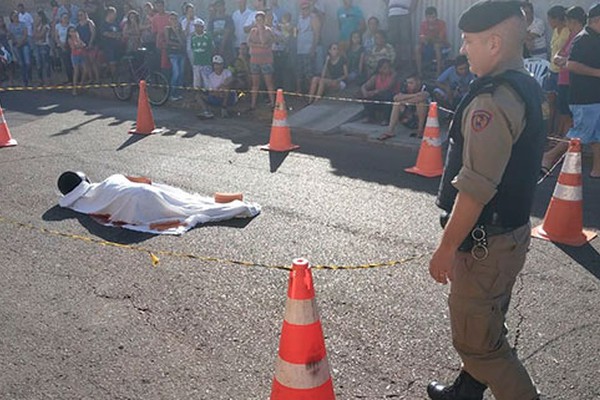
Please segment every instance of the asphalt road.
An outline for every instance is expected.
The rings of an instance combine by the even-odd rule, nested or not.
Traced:
[[[0,150],[0,399],[265,399],[269,397],[286,297],[288,273],[274,267],[290,264],[293,258],[306,257],[315,265],[360,266],[373,263],[408,260],[389,268],[314,270],[317,298],[337,399],[426,399],[424,388],[430,379],[452,380],[460,365],[449,338],[447,287],[432,282],[427,271],[428,259],[440,237],[434,200],[438,181],[406,174],[401,169],[413,165],[417,149],[395,147],[344,136],[320,136],[305,132],[292,132],[301,149],[286,155],[269,154],[257,148],[268,141],[269,125],[248,117],[200,122],[190,110],[154,109],[156,124],[167,129],[161,134],[140,137],[126,134],[136,116],[136,105],[93,97],[49,92],[2,93],[0,97],[10,129],[19,146]],[[513,344],[518,328],[518,352],[547,399],[585,400],[600,399],[600,348],[600,239],[577,250],[538,240],[533,241],[527,264],[517,283],[508,319]],[[87,217],[57,207],[56,181],[60,173],[69,169],[83,170],[95,181],[116,173],[144,176],[195,192],[238,191],[263,206],[263,213],[251,221],[216,224],[195,229],[180,237],[147,235],[98,225]],[[600,231],[600,183],[584,178],[585,226]],[[534,224],[543,216],[556,182],[556,175],[540,185],[533,216]],[[148,250],[160,257],[159,265],[153,266]],[[240,266],[229,261],[247,261],[255,266]]]

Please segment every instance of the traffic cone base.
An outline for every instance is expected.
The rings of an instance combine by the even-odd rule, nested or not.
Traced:
[[[442,175],[443,173],[443,168],[441,169],[432,170],[428,171],[421,170],[421,169],[415,166],[416,167],[407,168],[403,171],[410,173],[430,178],[438,177]]]
[[[331,399],[335,399],[332,380],[330,379],[322,385],[316,388],[304,389],[291,389],[283,385],[276,380],[274,380],[272,390],[271,399],[300,400],[312,400]]]
[[[0,148],[3,147],[8,147],[15,146],[18,144],[16,140],[11,138],[10,138],[6,141],[4,141],[0,142]]]
[[[138,110],[137,119],[135,128],[128,131],[129,134],[140,134],[147,135],[155,133],[156,129],[151,108],[149,102],[147,94],[146,86],[146,82],[142,80],[139,85]]]
[[[544,229],[542,224],[532,229],[532,236],[536,238],[553,242],[564,244],[571,246],[578,247],[582,246],[588,242],[589,242],[598,236],[597,233],[591,231],[583,230],[579,236],[574,238],[564,237],[558,237],[553,235],[549,235]]]
[[[301,147],[298,145],[290,144],[292,145],[285,147],[284,145],[283,147],[279,146],[271,146],[271,144],[267,144],[267,145],[260,146],[261,151],[262,150],[278,152],[285,152],[295,150],[299,148]]]
[[[290,128],[287,122],[287,112],[282,89],[277,89],[276,104],[274,111],[269,143],[269,144],[259,147],[263,150],[278,152],[288,152],[299,148],[300,146],[293,144],[291,140],[291,133]]]
[[[3,111],[0,105],[0,148],[5,147],[17,146],[17,141],[12,138],[5,119]]]
[[[597,234],[593,232],[583,230],[583,194],[581,169],[581,143],[579,139],[572,139],[569,144],[569,148],[562,166],[558,180],[542,224],[532,229],[531,233],[532,237],[572,246],[581,246],[595,238]]]
[[[316,308],[315,293],[310,269],[307,261],[303,259],[295,259],[290,273],[284,322],[282,329],[278,356],[270,400],[336,400],[328,362],[320,319]]]
[[[421,145],[415,166],[404,170],[406,172],[430,178],[442,176],[443,172],[442,141],[441,142],[438,114],[437,103],[432,102],[429,109],[428,116]]]

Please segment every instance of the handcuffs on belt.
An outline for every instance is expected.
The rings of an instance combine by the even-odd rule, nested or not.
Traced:
[[[469,251],[474,259],[478,261],[483,261],[489,256],[488,241],[487,242],[488,235],[484,225],[478,224],[470,233],[470,237],[467,237],[459,247],[459,251]],[[449,220],[449,213],[443,213],[440,217],[440,223],[443,229]]]
[[[474,259],[478,261],[483,261],[489,256],[489,252],[487,238],[487,234],[483,225],[477,225],[471,232],[471,237],[474,243],[470,251]]]

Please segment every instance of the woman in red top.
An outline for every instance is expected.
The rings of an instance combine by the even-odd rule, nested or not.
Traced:
[[[425,14],[426,19],[421,23],[419,35],[419,43],[415,51],[416,60],[418,74],[422,76],[422,62],[424,57],[426,61],[432,59],[436,60],[437,76],[441,74],[443,67],[442,51],[449,47],[446,24],[444,21],[438,18],[437,9],[434,7],[427,7]]]
[[[387,102],[391,102],[395,93],[398,88],[397,75],[392,66],[391,60],[387,59],[381,59],[378,63],[375,74],[361,86],[361,97],[365,100]],[[392,108],[391,104],[379,104],[367,102],[364,106],[368,122],[377,122],[377,114],[382,114],[383,119],[379,121],[387,126]]]

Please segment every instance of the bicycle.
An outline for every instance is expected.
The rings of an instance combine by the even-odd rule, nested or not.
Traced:
[[[163,74],[157,71],[153,71],[149,64],[148,59],[150,55],[148,50],[144,48],[140,48],[134,53],[123,57],[120,65],[117,70],[116,85],[112,88],[116,98],[122,101],[128,101],[132,96],[134,88],[139,86],[139,81],[145,80],[147,84],[147,91],[149,103],[156,106],[160,106],[166,103],[169,98],[170,92],[170,87],[169,82]]]

